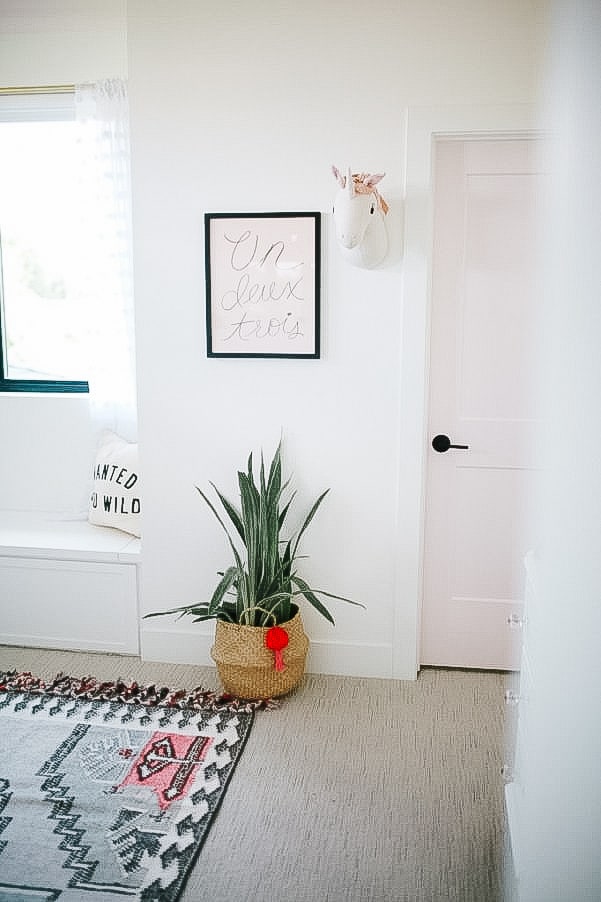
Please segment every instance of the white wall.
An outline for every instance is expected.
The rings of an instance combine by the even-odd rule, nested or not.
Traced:
[[[400,420],[401,390],[410,397],[413,385],[401,385],[403,305],[412,306],[412,296],[402,294],[403,267],[397,261],[378,273],[349,269],[340,261],[331,238],[329,212],[335,186],[329,164],[388,173],[380,188],[398,218],[403,192],[405,120],[407,106],[528,103],[536,99],[545,7],[521,2],[373,2],[364,16],[349,11],[348,3],[311,0],[303,4],[132,0],[128,4],[129,71],[132,121],[140,443],[147,492],[141,605],[145,612],[206,598],[228,556],[226,543],[192,487],[212,480],[229,493],[235,492],[235,472],[252,449],[271,453],[283,429],[285,465],[294,475],[303,507],[327,485],[333,490],[306,540],[306,576],[317,584],[365,601],[368,614],[335,604],[336,629],[306,612],[312,646],[310,669],[371,675],[416,676],[417,590],[401,595],[408,569],[416,569],[417,523],[404,527],[406,499],[401,491],[400,451],[405,432],[415,432],[422,410],[412,411],[412,420]],[[205,211],[254,211],[319,210],[324,212],[323,344],[321,361],[208,360],[205,355],[202,216]],[[147,657],[207,661],[211,630],[154,619],[143,623],[142,646]]]
[[[332,243],[328,213],[335,187],[330,164],[387,173],[380,187],[391,208],[391,227],[400,249],[407,107],[532,103],[537,97],[546,3],[517,0],[460,0],[448,5],[429,0],[376,0],[361,15],[344,2],[277,3],[266,0],[106,0],[82,4],[73,0],[5,0],[0,13],[0,84],[64,83],[130,74],[140,448],[147,493],[141,602],[144,613],[208,596],[218,568],[228,561],[227,545],[192,487],[212,480],[233,494],[236,471],[252,448],[270,454],[283,430],[285,465],[294,475],[302,510],[328,485],[332,491],[306,539],[306,576],[317,584],[365,601],[368,614],[335,604],[336,629],[307,612],[306,619],[312,642],[312,670],[415,677],[419,523],[407,462],[399,465],[407,436],[420,436],[420,373],[407,364],[412,351],[402,333],[416,298],[403,293],[403,266],[396,257],[384,271],[365,272],[343,266]],[[318,210],[324,213],[321,361],[208,360],[205,355],[202,216],[205,211]],[[85,399],[4,397],[0,397],[0,507],[72,509],[84,493],[92,443]],[[143,620],[142,643],[146,657],[207,661],[210,633],[183,621]]]
[[[552,126],[547,194],[544,210],[546,239],[542,275],[541,332],[546,353],[542,368],[546,438],[539,516],[538,578],[539,612],[530,616],[528,652],[532,674],[528,696],[519,709],[523,771],[517,775],[524,792],[516,826],[519,902],[597,902],[601,897],[601,719],[598,712],[601,693],[601,533],[599,529],[601,502],[601,419],[599,406],[601,325],[601,182],[598,175],[601,152],[601,114],[598,87],[601,82],[601,7],[596,0],[556,4],[546,109]]]
[[[86,0],[85,4],[77,0],[3,0],[0,9],[0,83],[1,87],[72,84],[109,77],[127,76],[126,23],[126,0]]]

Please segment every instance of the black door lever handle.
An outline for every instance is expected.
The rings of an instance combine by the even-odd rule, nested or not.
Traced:
[[[468,450],[470,446],[466,445],[452,444],[448,436],[441,434],[434,436],[431,445],[438,452],[443,453],[451,449]]]

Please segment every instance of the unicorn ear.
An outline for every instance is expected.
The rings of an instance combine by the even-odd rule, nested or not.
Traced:
[[[335,165],[332,165],[332,171],[334,176],[337,180],[341,188],[344,188],[346,180],[341,174]]]
[[[373,187],[381,181],[384,177],[385,173],[380,174],[376,174],[365,176],[364,184],[369,187]]]
[[[345,187],[350,197],[353,197],[355,193],[355,189],[354,184],[351,167],[349,165],[347,172],[346,183]]]

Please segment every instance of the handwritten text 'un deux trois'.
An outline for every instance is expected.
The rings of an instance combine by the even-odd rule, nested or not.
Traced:
[[[292,340],[303,336],[302,327],[297,314],[289,310],[284,314],[263,317],[248,313],[247,307],[257,305],[290,302],[290,306],[303,301],[302,289],[303,275],[303,262],[287,264],[281,260],[285,250],[285,243],[280,240],[273,242],[264,253],[259,254],[259,236],[246,229],[237,238],[224,234],[225,241],[231,245],[228,262],[235,284],[221,295],[220,304],[222,310],[240,317],[230,323],[231,331],[223,338],[224,342],[236,338],[244,341],[282,337]],[[253,280],[249,270],[252,265],[260,270],[269,265],[274,267],[276,277],[269,281]]]
[[[106,488],[109,493],[101,496],[94,490],[91,495],[91,505],[94,510],[100,505],[107,513],[132,514],[139,514],[141,509],[140,498],[121,494],[122,489],[131,490],[138,481],[138,474],[114,464],[95,464],[93,471],[93,477],[96,482],[102,481],[123,487],[121,490],[112,486]],[[115,494],[110,494],[111,490]]]

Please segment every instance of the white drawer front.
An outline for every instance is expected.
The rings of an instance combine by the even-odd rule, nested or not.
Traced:
[[[53,561],[18,558],[0,558],[0,644],[135,654],[139,652],[136,566],[132,564],[108,564],[77,561]]]

